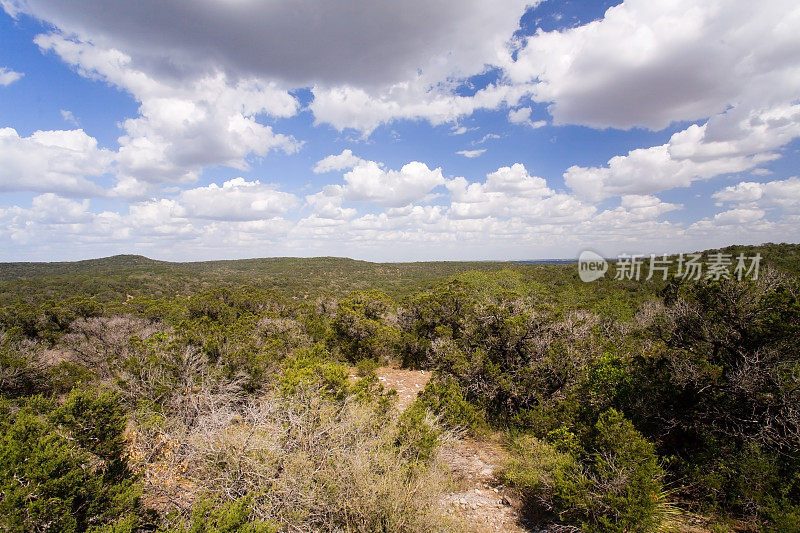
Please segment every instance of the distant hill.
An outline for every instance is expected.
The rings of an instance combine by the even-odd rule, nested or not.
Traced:
[[[103,301],[124,299],[130,296],[171,297],[213,287],[250,285],[261,288],[274,290],[289,298],[305,298],[322,294],[342,295],[353,290],[375,288],[394,294],[431,285],[440,280],[468,270],[494,270],[514,264],[498,262],[444,262],[376,263],[336,257],[294,258],[289,257],[191,262],[175,262],[159,261],[136,255],[118,255],[110,257],[72,262],[37,263],[33,262],[0,263],[0,298],[39,301],[46,299],[59,299],[67,295],[81,294]]]
[[[22,299],[33,302],[67,297],[78,294],[101,301],[123,300],[132,296],[170,298],[213,287],[237,287],[245,285],[272,290],[290,299],[305,299],[323,295],[341,296],[353,290],[380,289],[395,297],[429,287],[466,270],[487,271],[508,268],[519,271],[543,284],[562,283],[569,279],[577,279],[574,262],[565,260],[510,262],[475,261],[469,262],[432,262],[380,263],[333,257],[297,258],[288,257],[191,262],[171,262],[154,260],[140,255],[119,255],[82,261],[42,263],[32,262],[0,263],[0,300]],[[794,275],[800,275],[800,244],[767,244],[756,246],[732,246],[717,250],[706,250],[705,254],[721,251],[735,255],[761,253],[764,264]]]
[[[150,259],[144,256],[126,254],[94,259],[68,262],[8,262],[0,263],[0,280],[8,280],[66,274],[79,272],[122,269],[134,267],[151,267],[159,265],[166,265],[170,263]]]

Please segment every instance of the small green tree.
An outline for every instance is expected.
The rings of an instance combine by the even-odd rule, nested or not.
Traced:
[[[356,293],[340,301],[331,325],[332,330],[331,345],[347,362],[356,363],[364,359],[383,361],[393,358],[396,354],[399,335],[399,329],[387,320],[394,304],[386,294],[376,291],[365,291]]]
[[[122,516],[135,516],[138,505],[139,488],[134,477],[128,470],[123,453],[122,439],[125,417],[115,396],[107,392],[91,390],[75,390],[61,407],[39,396],[24,400],[17,407],[5,402],[0,408],[0,502],[0,529],[7,531],[34,531],[45,530],[75,532],[116,521]]]
[[[663,473],[652,445],[618,411],[610,410],[602,414],[592,429],[580,440],[570,432],[564,430],[551,433],[552,444],[528,436],[517,440],[514,447],[515,454],[503,474],[506,480],[521,490],[531,513],[536,515],[550,509],[559,520],[579,526],[586,531],[602,533],[619,532],[651,532],[661,523],[664,506],[661,479]]]

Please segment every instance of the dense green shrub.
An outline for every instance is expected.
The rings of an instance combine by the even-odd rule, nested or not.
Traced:
[[[564,510],[562,494],[566,485],[572,486],[578,480],[582,479],[578,461],[572,453],[561,451],[555,446],[544,440],[529,435],[517,437],[512,443],[511,449],[512,455],[500,473],[502,479],[519,490],[523,498],[526,512],[533,521],[542,522],[551,518],[551,512],[557,519]]]
[[[347,394],[349,387],[349,369],[343,364],[331,361],[326,357],[327,353],[323,347],[316,344],[312,349],[300,351],[284,363],[283,372],[279,380],[281,390],[286,394],[296,394],[301,391],[307,391],[321,394],[335,398],[342,398]]]
[[[227,502],[206,498],[193,505],[191,518],[178,526],[159,530],[160,533],[277,533],[279,527],[267,521],[260,520],[253,516],[253,503],[251,497],[245,497],[238,500]]]
[[[47,381],[52,390],[56,394],[66,394],[78,387],[90,385],[96,381],[97,377],[95,373],[84,365],[68,361],[63,361],[47,369],[46,373],[47,377]]]
[[[391,323],[389,314],[393,307],[392,301],[386,294],[375,291],[356,292],[348,297],[340,300],[331,324],[330,344],[334,351],[345,360],[353,364],[364,359],[387,362],[396,355],[399,333],[398,328]]]
[[[551,511],[562,521],[579,526],[586,531],[609,532],[647,532],[655,530],[663,518],[664,505],[661,481],[662,473],[653,446],[636,431],[632,424],[616,411],[610,410],[603,414],[579,444],[578,438],[568,432],[562,431],[551,434],[552,444],[530,437],[523,437],[516,442],[514,448],[515,455],[503,473],[505,479],[521,490],[532,514]]]
[[[54,343],[67,331],[71,323],[79,318],[86,318],[99,316],[102,312],[102,307],[95,301],[82,295],[72,295],[61,301],[47,301],[38,306],[33,305],[27,301],[19,300],[10,305],[0,309],[0,325],[3,329],[16,331],[27,338],[44,340],[49,343]]]
[[[397,443],[404,451],[404,455],[414,462],[424,464],[431,460],[435,451],[441,443],[442,432],[436,425],[429,412],[419,403],[415,403],[403,412],[397,425]]]
[[[379,367],[379,363],[373,359],[362,359],[356,363],[356,367],[358,375],[363,377],[374,374],[378,367]]]
[[[460,387],[456,381],[450,378],[439,379],[433,378],[419,394],[415,403],[428,410],[439,418],[439,423],[453,430],[466,430],[472,432],[479,432],[486,429],[486,423],[482,413],[476,406],[466,400]]]
[[[90,390],[75,390],[62,407],[41,397],[32,397],[16,406],[7,402],[3,404],[0,425],[0,527],[7,531],[30,531],[46,529],[69,532],[78,531],[116,521],[122,515],[136,515],[140,488],[128,470],[122,448],[125,417],[116,398],[109,393]]]
[[[800,504],[800,489],[796,476],[800,460],[796,437],[800,431],[800,415],[794,406],[800,405],[800,352],[797,348],[797,338],[800,331],[800,290],[796,281],[767,272],[757,281],[726,280],[686,284],[674,283],[664,290],[666,309],[653,326],[655,336],[663,340],[663,346],[633,368],[636,390],[648,401],[635,403],[632,415],[644,432],[654,437],[663,456],[675,456],[673,472],[693,488],[689,493],[694,500],[743,513],[761,522],[778,499],[790,507]]]

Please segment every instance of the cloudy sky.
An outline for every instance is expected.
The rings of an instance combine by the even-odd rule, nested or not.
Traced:
[[[130,252],[172,260],[281,256],[345,256],[373,260],[573,258],[586,247],[604,254],[680,252],[735,243],[800,242],[800,5],[794,0],[656,0],[594,1],[465,0],[341,1],[327,0],[0,0],[0,260],[71,260]]]

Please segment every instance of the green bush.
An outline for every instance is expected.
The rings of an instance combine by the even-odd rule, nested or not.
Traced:
[[[115,397],[109,393],[88,390],[73,392],[62,407],[57,407],[53,401],[34,396],[15,407],[6,402],[2,407],[0,446],[0,529],[7,531],[34,531],[49,529],[56,531],[75,532],[117,521],[122,516],[135,516],[138,507],[139,487],[127,468],[122,451],[122,436],[125,420]]]
[[[355,363],[364,359],[372,359],[376,361],[387,362],[396,356],[399,337],[399,330],[388,321],[390,311],[395,306],[386,294],[376,291],[356,292],[348,297],[340,300],[331,324],[330,344],[333,351],[337,352],[342,358],[350,363]]]
[[[103,462],[105,479],[114,482],[120,482],[129,476],[125,454],[125,440],[124,433],[127,417],[122,404],[114,393],[103,389],[75,389],[52,415],[53,421],[70,435],[77,446],[95,456]]]
[[[414,462],[422,464],[429,462],[440,444],[441,431],[435,424],[428,411],[420,403],[415,403],[403,412],[398,422],[396,444],[403,449],[404,455]]]
[[[481,411],[472,404],[466,400],[460,387],[456,381],[450,378],[438,379],[433,378],[418,396],[415,402],[423,408],[428,410],[438,417],[441,424],[451,429],[457,430],[462,429],[475,433],[486,429],[486,423]]]
[[[93,383],[96,379],[96,375],[88,368],[80,364],[67,361],[62,362],[48,369],[46,373],[49,384],[55,394],[64,394],[68,393],[77,387],[85,386]]]
[[[380,364],[373,359],[361,359],[356,365],[357,372],[359,376],[364,377],[375,373]]]
[[[671,473],[687,487],[686,497],[726,513],[734,512],[758,523],[769,522],[769,511],[777,501],[785,501],[785,509],[800,505],[800,484],[795,476],[800,464],[800,452],[796,436],[800,421],[794,408],[800,401],[800,352],[796,349],[800,325],[800,288],[797,281],[766,271],[758,281],[719,280],[669,284],[663,292],[665,308],[652,327],[651,336],[663,340],[663,345],[631,368],[640,399],[628,410],[643,432],[654,437],[662,455],[675,458]]]
[[[326,358],[326,352],[322,346],[317,345],[312,348],[299,350],[295,356],[286,361],[283,367],[283,373],[279,379],[279,384],[283,393],[289,395],[296,394],[302,391],[306,391],[319,393],[336,398],[343,398],[349,390],[349,368],[341,363],[333,362]]]
[[[575,436],[563,430],[550,434],[556,443],[552,444],[530,437],[522,437],[513,446],[514,455],[503,473],[504,478],[522,492],[531,514],[540,516],[550,509],[558,519],[591,532],[649,532],[657,528],[663,518],[664,506],[661,478],[663,474],[652,445],[637,432],[631,423],[616,411],[610,410],[604,413],[579,445]]]
[[[660,506],[663,490],[661,483],[663,473],[653,446],[634,428],[633,424],[616,411],[610,410],[600,416],[591,439],[590,468],[592,489],[600,491],[601,495],[598,502],[591,496],[585,503],[590,512],[588,517],[597,517],[597,531],[652,531],[661,519]]]
[[[519,490],[523,498],[526,512],[532,520],[543,522],[552,518],[550,512],[551,510],[557,519],[559,513],[565,511],[563,499],[564,487],[569,483],[573,483],[581,478],[581,471],[577,460],[572,454],[560,451],[554,446],[533,436],[522,436],[513,440],[511,448],[511,457],[500,473],[500,477],[507,483]]]
[[[253,516],[251,498],[246,497],[232,502],[222,502],[207,498],[203,499],[195,504],[192,509],[191,518],[178,526],[173,528],[158,530],[162,533],[274,533],[278,532],[278,527],[267,521],[259,520]]]

